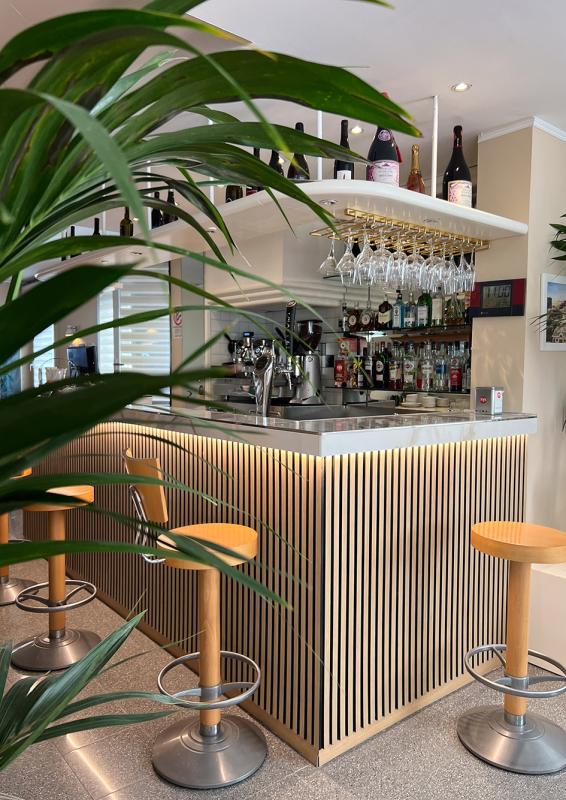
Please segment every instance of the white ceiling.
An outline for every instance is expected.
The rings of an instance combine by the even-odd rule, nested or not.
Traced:
[[[430,165],[431,102],[423,98],[440,95],[440,172],[448,158],[453,124],[463,123],[468,161],[475,163],[475,141],[479,132],[534,115],[566,130],[566,51],[564,35],[566,28],[566,0],[546,0],[543,4],[527,0],[459,0],[393,0],[395,9],[387,9],[357,0],[286,0],[285,5],[275,0],[207,0],[194,11],[200,17],[245,38],[266,49],[279,50],[307,59],[347,66],[408,109],[423,133],[423,172],[427,175]],[[0,42],[37,20],[78,9],[108,6],[108,0],[4,0],[0,5]],[[316,132],[315,113],[273,101],[262,103],[272,121],[290,124],[301,118],[309,132]],[[365,155],[374,131],[366,130],[360,137],[351,136],[351,146]],[[338,134],[338,120],[325,116],[324,135],[334,140]],[[472,83],[472,89],[463,95],[450,92],[450,85],[462,80]],[[407,137],[398,137],[407,162],[410,141]],[[111,5],[142,6],[142,0],[122,0]]]

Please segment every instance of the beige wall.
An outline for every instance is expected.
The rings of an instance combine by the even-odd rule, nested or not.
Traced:
[[[525,317],[481,319],[474,321],[473,385],[502,384],[506,391],[505,410],[533,412],[539,416],[539,431],[530,439],[527,473],[526,518],[531,521],[566,529],[566,434],[561,431],[566,407],[566,352],[540,351],[538,328],[532,322],[540,312],[540,275],[545,272],[556,273],[560,268],[552,261],[549,245],[552,234],[550,223],[557,221],[566,211],[566,143],[538,129],[527,128],[480,143],[478,151],[478,206],[482,209],[528,222],[529,236],[494,243],[489,251],[479,254],[477,262],[479,280],[524,276],[527,281]]]

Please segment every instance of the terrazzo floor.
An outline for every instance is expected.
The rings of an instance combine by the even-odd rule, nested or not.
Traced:
[[[172,800],[176,798],[247,800],[432,800],[448,798],[470,800],[566,800],[566,772],[552,776],[522,776],[503,772],[474,758],[460,744],[455,732],[458,715],[471,707],[494,702],[493,693],[476,683],[456,692],[318,769],[265,729],[269,752],[264,766],[252,777],[237,786],[221,790],[196,791],[178,788],[161,780],[151,767],[151,745],[158,732],[189,712],[178,711],[171,717],[136,726],[83,732],[34,745],[0,775],[0,800]],[[88,692],[115,691],[131,688],[154,691],[157,672],[170,660],[170,656],[136,630],[122,649],[120,657],[145,651],[137,660],[114,668],[91,684]],[[14,606],[0,607],[0,639],[20,640],[41,630],[43,620]],[[106,634],[120,624],[120,618],[97,599],[72,614],[72,624]],[[534,708],[566,728],[566,698],[534,703]],[[13,572],[38,581],[46,579],[46,564],[38,562],[16,567]],[[187,670],[178,670],[186,688],[193,676]],[[18,680],[22,673],[10,670],[8,685]],[[132,704],[114,705],[114,710],[132,710]]]

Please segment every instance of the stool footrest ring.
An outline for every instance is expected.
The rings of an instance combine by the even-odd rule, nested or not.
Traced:
[[[97,594],[97,590],[94,584],[83,580],[67,579],[64,585],[76,587],[68,593],[63,601],[55,602],[36,593],[42,590],[49,587],[49,582],[44,582],[32,585],[20,592],[15,601],[17,607],[25,611],[36,613],[52,613],[56,611],[67,611],[76,609],[92,601]],[[70,602],[71,598],[81,591],[87,592],[87,596],[74,602]],[[37,603],[40,605],[32,605],[32,603]]]
[[[473,648],[464,656],[464,664],[467,671],[475,680],[490,688],[502,693],[525,698],[549,698],[558,696],[566,692],[566,667],[555,659],[533,650],[528,650],[528,654],[552,665],[561,671],[562,675],[547,674],[548,675],[519,678],[505,674],[502,678],[495,680],[490,679],[476,671],[471,664],[472,658],[477,655],[490,652],[496,654],[505,669],[505,662],[501,655],[508,647],[504,644],[489,644]],[[564,684],[556,689],[542,690],[533,690],[526,688],[518,688],[517,684],[523,681],[527,687],[532,684],[560,681]]]
[[[178,705],[186,708],[199,711],[226,708],[240,704],[254,694],[259,686],[261,678],[261,671],[256,662],[245,656],[234,652],[221,650],[220,655],[222,657],[242,662],[251,667],[257,677],[252,681],[222,683],[215,687],[198,687],[173,693],[169,692],[163,685],[163,680],[168,672],[182,664],[196,660],[200,657],[200,652],[194,652],[180,657],[172,661],[161,670],[157,679],[158,688],[162,694],[176,700]],[[240,690],[236,696],[223,699],[219,699],[228,691]],[[204,697],[210,698],[206,700],[184,700],[183,697]]]

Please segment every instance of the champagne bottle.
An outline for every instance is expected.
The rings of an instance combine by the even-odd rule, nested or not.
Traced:
[[[94,227],[93,231],[92,236],[99,236],[101,235],[100,228],[100,219],[98,218],[94,218]],[[71,235],[75,235],[73,229]]]
[[[151,227],[156,228],[162,226],[164,223],[162,211],[158,208],[152,208],[151,215]],[[154,194],[154,199],[159,200],[161,195],[156,191]]]
[[[245,191],[246,196],[254,194],[263,189],[262,185],[250,185],[246,187],[246,193]],[[253,151],[254,156],[260,161],[260,148],[254,148]]]
[[[413,145],[412,148],[411,163],[411,167],[406,187],[408,189],[420,193],[425,193],[425,185],[422,176],[420,166],[420,150],[419,145]]]
[[[272,150],[271,153],[271,157],[269,162],[269,166],[277,172],[282,175],[284,175],[284,172],[280,162],[280,157],[279,152]]]
[[[443,183],[443,199],[456,204],[467,207],[472,207],[472,184],[470,171],[465,160],[462,147],[462,126],[456,125],[454,128],[454,140],[452,156],[444,174]]]
[[[334,178],[341,180],[350,180],[354,178],[354,163],[338,159],[334,163]],[[350,147],[348,139],[348,120],[346,119],[341,121],[341,131],[340,146],[349,149]]]
[[[399,187],[399,165],[402,161],[400,152],[397,146],[391,130],[378,126],[376,133],[368,154],[368,159],[369,163],[366,169],[366,179],[369,181],[375,181]],[[388,94],[384,92],[384,97],[389,98]]]
[[[124,212],[124,216],[120,223],[120,236],[127,237],[133,236],[134,231],[133,227],[133,223],[130,217],[129,212],[129,208],[125,206]]]
[[[163,224],[167,224],[171,222],[175,221],[179,218],[171,211],[167,210],[163,212]],[[167,197],[167,203],[171,206],[175,206],[174,191],[169,189]]]
[[[225,195],[225,201],[226,203],[234,201],[239,199],[243,197],[243,190],[242,186],[236,185],[231,184],[226,186]]]
[[[299,153],[295,153],[292,161],[289,166],[287,176],[289,179],[297,182],[310,180],[310,174],[308,165],[305,156]],[[295,125],[295,129],[300,132],[304,132],[304,126],[302,122],[297,122]]]

